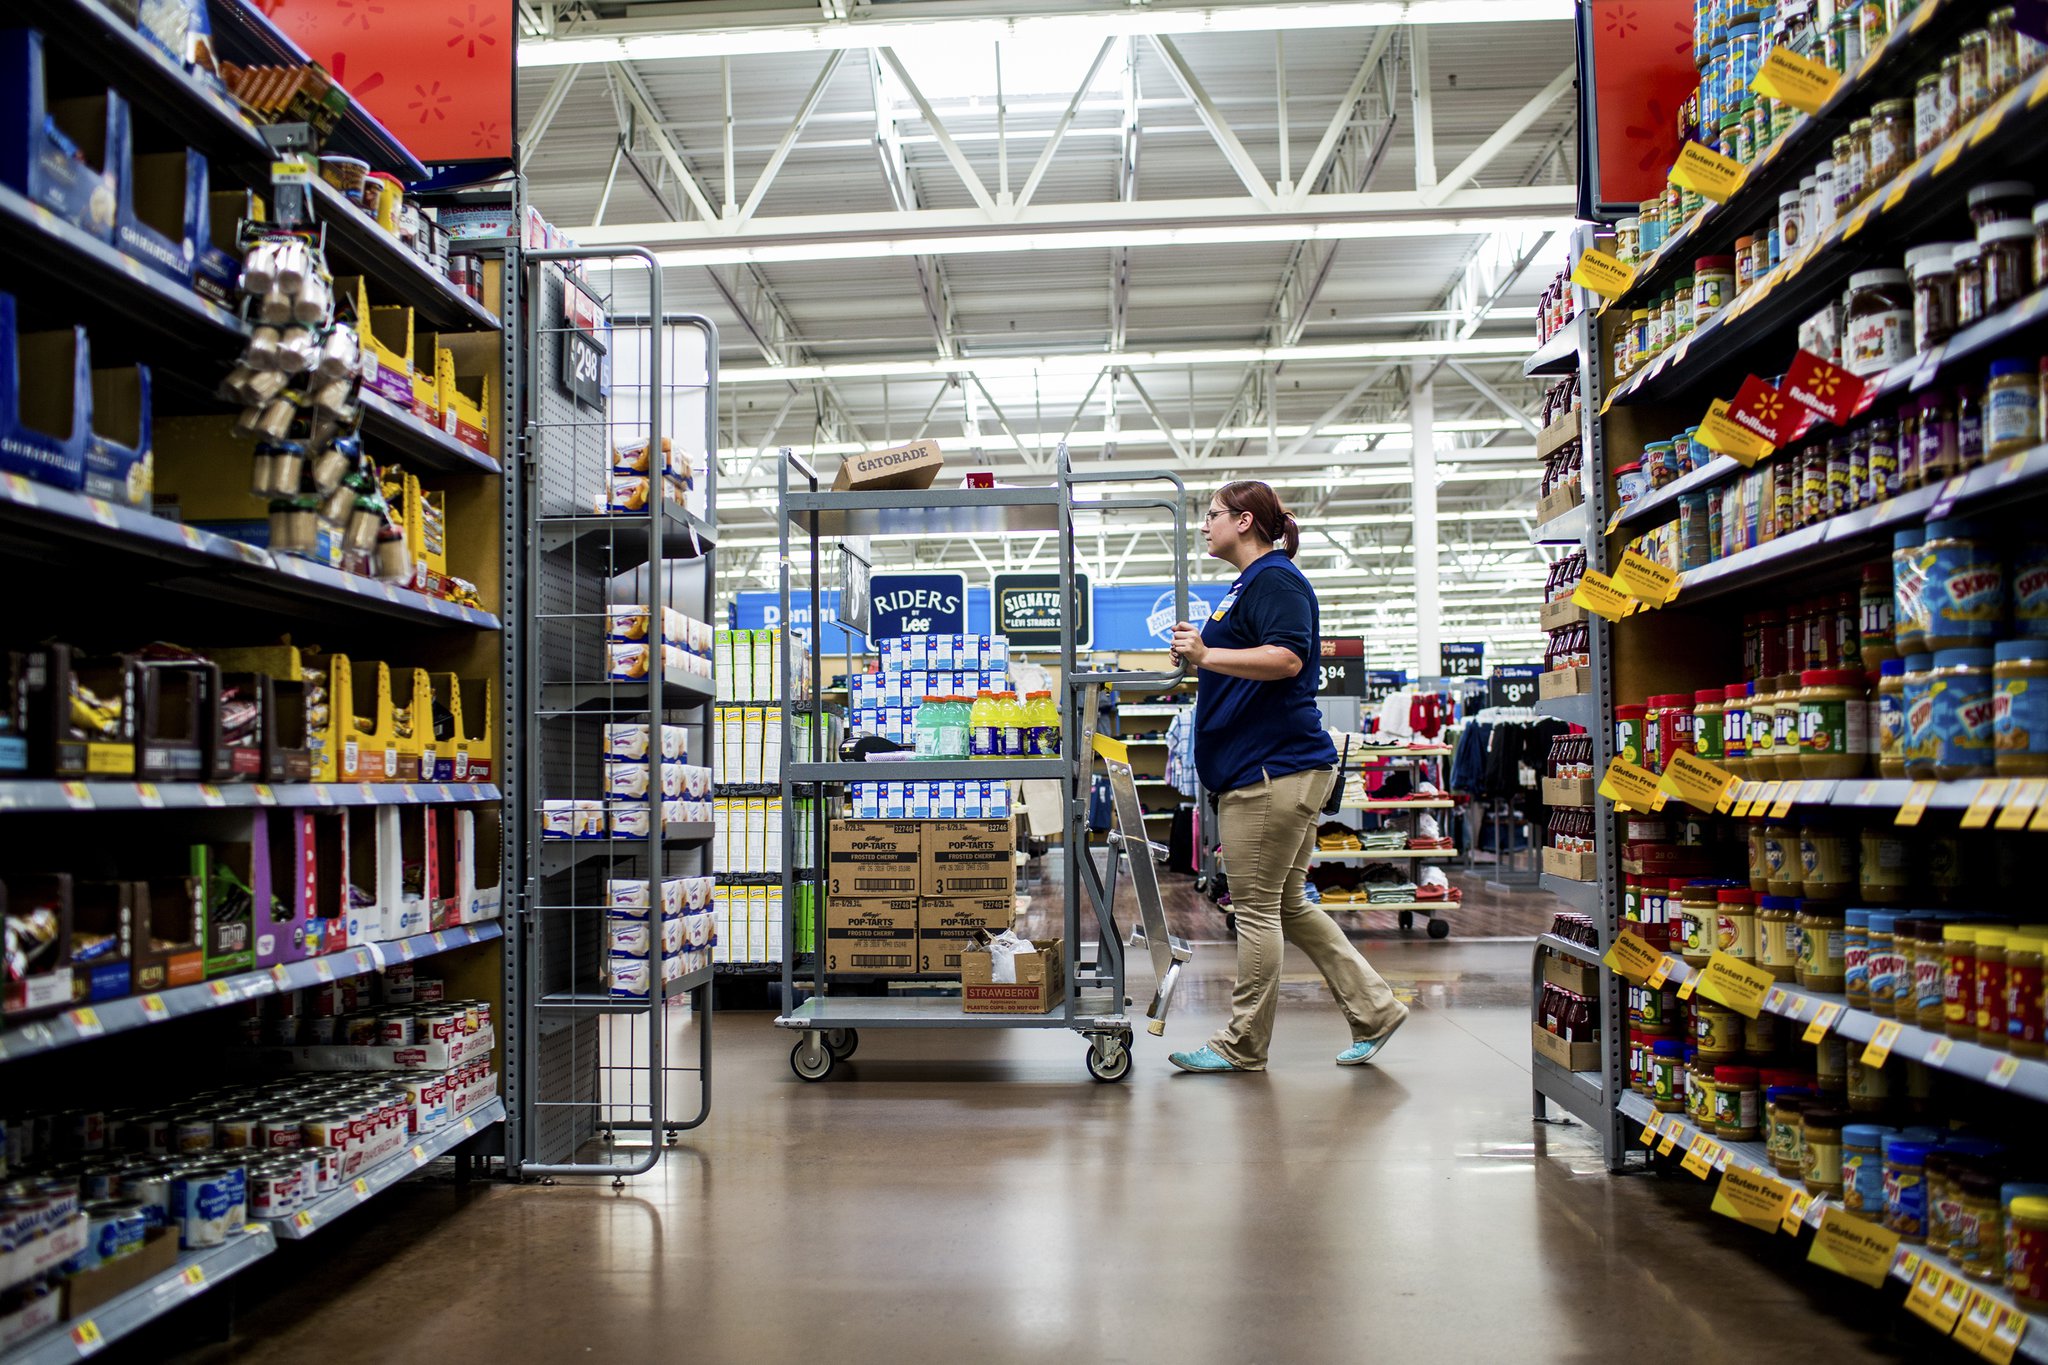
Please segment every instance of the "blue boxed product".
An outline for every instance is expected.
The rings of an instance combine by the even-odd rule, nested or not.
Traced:
[[[58,488],[76,490],[82,487],[90,421],[90,361],[85,329],[76,326],[68,332],[20,333],[14,296],[0,292],[0,472],[21,474]]]
[[[112,241],[119,202],[118,169],[127,161],[125,105],[109,90],[71,98],[49,99],[45,70],[43,37],[31,29],[0,30],[0,182],[102,241]]]

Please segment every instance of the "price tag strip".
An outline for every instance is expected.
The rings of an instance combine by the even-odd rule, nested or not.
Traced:
[[[1820,1007],[1804,1032],[1801,1040],[1808,1044],[1818,1044],[1839,1018],[1845,1008],[1843,1004],[1829,1003]]]
[[[1865,1067],[1882,1067],[1902,1032],[1902,1025],[1895,1021],[1886,1021],[1879,1024],[1864,1049],[1861,1060]]]

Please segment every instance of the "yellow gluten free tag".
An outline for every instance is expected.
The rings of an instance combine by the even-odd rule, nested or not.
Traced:
[[[1659,783],[1660,789],[1703,811],[1724,810],[1730,805],[1732,789],[1739,784],[1739,779],[1722,767],[1689,751],[1680,750],[1672,756]]]
[[[1712,1201],[1712,1210],[1766,1232],[1776,1232],[1781,1226],[1793,1193],[1790,1186],[1770,1177],[1750,1172],[1730,1163]]]
[[[1668,604],[1678,595],[1679,571],[1654,563],[1634,549],[1625,551],[1614,580],[1621,590],[1647,603]]]
[[[1603,960],[1610,969],[1629,980],[1640,983],[1647,979],[1659,964],[1660,954],[1642,939],[1631,932],[1623,931],[1616,935]]]
[[[1795,54],[1785,47],[1773,47],[1750,84],[1752,90],[1788,104],[1804,113],[1814,114],[1825,104],[1840,82],[1842,76],[1824,64]]]
[[[1611,622],[1617,621],[1637,608],[1637,602],[1621,589],[1613,579],[1598,571],[1589,569],[1583,573],[1571,599],[1572,603]]]
[[[1728,416],[1729,402],[1723,399],[1716,399],[1711,404],[1696,433],[1699,440],[1713,450],[1727,455],[1746,467],[1754,465],[1774,450],[1774,446],[1740,425]]]
[[[1617,298],[1626,292],[1634,278],[1634,270],[1612,255],[1588,248],[1579,258],[1572,269],[1571,282],[1609,299]]]
[[[1681,151],[1669,175],[1669,180],[1684,189],[1690,189],[1715,202],[1725,202],[1741,184],[1745,173],[1743,165],[1734,159],[1712,151],[1699,143],[1689,141]]]
[[[1873,1288],[1883,1284],[1897,1255],[1899,1234],[1874,1223],[1866,1222],[1838,1208],[1830,1207],[1824,1211],[1808,1260]]]
[[[1701,975],[1700,992],[1749,1018],[1756,1018],[1760,1013],[1764,999],[1775,983],[1771,973],[1758,965],[1716,950],[1711,955]]]
[[[1666,801],[1665,795],[1660,791],[1658,777],[1642,768],[1618,758],[1612,760],[1599,785],[1598,793],[1609,801],[1632,810],[1646,812],[1660,809]]]

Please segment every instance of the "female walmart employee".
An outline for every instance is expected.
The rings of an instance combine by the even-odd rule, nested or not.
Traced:
[[[1312,587],[1292,561],[1300,543],[1298,527],[1267,483],[1243,480],[1225,485],[1213,496],[1202,527],[1209,554],[1235,565],[1240,574],[1202,629],[1182,621],[1173,629],[1172,650],[1198,670],[1195,755],[1202,786],[1218,794],[1220,834],[1238,928],[1238,971],[1231,1022],[1205,1046],[1169,1056],[1174,1065],[1191,1072],[1262,1071],[1266,1068],[1285,938],[1302,949],[1325,977],[1349,1023],[1354,1043],[1335,1058],[1340,1066],[1372,1061],[1409,1013],[1326,912],[1305,900],[1303,889],[1320,813],[1336,779],[1336,753],[1314,699],[1320,649],[1318,604]]]

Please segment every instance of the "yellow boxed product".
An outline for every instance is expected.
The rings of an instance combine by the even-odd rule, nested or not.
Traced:
[[[434,698],[429,674],[426,669],[396,670],[394,675],[391,749],[387,752],[385,766],[387,780],[410,782],[434,780],[435,763],[433,734]]]
[[[743,708],[741,730],[742,758],[741,781],[747,783],[759,783],[763,781],[763,740],[766,724],[766,709],[757,705]]]

